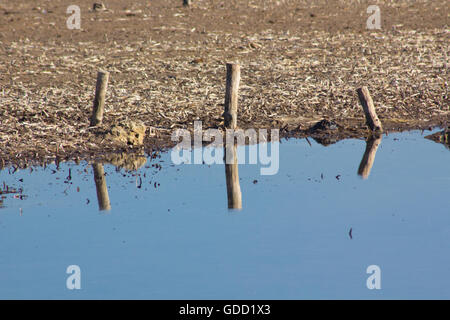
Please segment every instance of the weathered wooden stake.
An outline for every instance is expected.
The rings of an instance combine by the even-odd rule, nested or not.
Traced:
[[[104,71],[100,70],[98,73],[97,78],[96,89],[93,107],[93,111],[91,119],[90,126],[95,126],[101,123],[103,119],[104,108],[106,92],[109,78],[109,72]]]
[[[358,175],[360,175],[363,179],[367,179],[369,177],[375,158],[377,150],[380,144],[382,139],[382,135],[380,134],[376,134],[378,135],[373,135],[369,137],[366,141],[366,148],[358,170]]]
[[[378,117],[376,113],[373,101],[369,92],[368,88],[364,86],[364,87],[357,89],[358,96],[361,104],[363,108],[365,115],[367,124],[372,131],[382,132],[383,130],[381,122]]]
[[[225,128],[230,129],[235,129],[237,126],[237,118],[238,98],[238,94],[240,78],[240,65],[238,64],[227,63],[226,67],[227,71],[226,82],[225,105],[224,108],[224,122]]]
[[[97,196],[99,209],[101,211],[106,210],[110,210],[111,208],[107,186],[104,171],[103,165],[98,163],[92,164],[92,165],[94,173],[94,180],[95,180]]]
[[[242,198],[239,180],[238,166],[237,155],[237,145],[233,143],[233,146],[227,146],[224,148],[224,152],[226,163],[225,162],[226,183],[227,187],[228,209],[242,209]]]

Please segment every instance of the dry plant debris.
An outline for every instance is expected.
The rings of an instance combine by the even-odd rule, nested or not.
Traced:
[[[360,137],[366,134],[363,115],[355,90],[363,85],[368,85],[385,130],[424,128],[441,125],[449,118],[448,74],[449,56],[448,2],[444,0],[361,1],[357,0],[312,1],[264,0],[221,1],[197,0],[188,8],[182,6],[182,1],[138,0],[126,4],[115,1],[103,1],[108,10],[92,11],[93,1],[78,0],[81,10],[81,30],[69,30],[66,26],[66,9],[71,3],[62,0],[19,3],[9,0],[1,2],[0,11],[0,165],[59,159],[88,158],[115,150],[122,151],[131,148],[96,135],[99,130],[107,131],[116,124],[128,121],[140,121],[148,128],[144,144],[145,149],[170,145],[170,135],[175,128],[193,129],[193,121],[202,120],[204,128],[221,128],[225,88],[225,62],[238,61],[242,64],[238,119],[238,125],[243,128],[281,128],[283,136],[305,136],[314,124],[323,119],[337,123],[340,128],[329,134]],[[102,128],[89,128],[96,73],[101,68],[111,73]],[[366,30],[367,5],[379,3],[383,22],[381,30]]]

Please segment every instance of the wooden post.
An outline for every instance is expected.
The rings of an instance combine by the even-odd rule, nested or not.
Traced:
[[[92,164],[92,165],[94,173],[94,180],[95,180],[97,196],[99,209],[101,211],[106,210],[110,210],[111,208],[107,186],[104,171],[103,165],[99,163]]]
[[[190,0],[183,0],[183,6],[189,6],[191,2]]]
[[[358,170],[358,175],[360,175],[363,179],[367,179],[369,177],[375,158],[377,150],[380,144],[382,139],[382,134],[377,134],[379,135],[371,135],[366,141],[366,148]]]
[[[240,78],[240,64],[235,64],[227,63],[226,68],[227,69],[226,84],[225,102],[224,111],[224,122],[225,128],[230,129],[235,129],[237,126],[237,117],[238,97],[238,93]]]
[[[224,147],[225,166],[226,180],[227,189],[228,207],[230,209],[242,209],[242,198],[239,180],[238,166],[237,155],[237,146],[234,142],[233,145]]]
[[[365,114],[367,124],[372,131],[376,131],[381,132],[383,131],[381,122],[378,117],[376,113],[373,101],[369,92],[368,88],[364,86],[364,87],[357,89],[358,96],[364,112]]]
[[[106,93],[109,77],[109,72],[104,71],[100,70],[98,73],[97,78],[96,89],[93,107],[93,111],[91,119],[90,126],[95,126],[102,123],[104,110],[105,99]]]

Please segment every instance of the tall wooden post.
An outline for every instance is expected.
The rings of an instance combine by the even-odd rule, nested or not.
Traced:
[[[96,89],[93,107],[93,111],[90,123],[90,126],[95,126],[102,123],[104,110],[106,92],[109,78],[109,72],[104,71],[100,70],[98,73],[97,78]]]
[[[357,89],[358,96],[364,112],[365,114],[367,124],[372,131],[382,132],[383,130],[381,122],[377,116],[373,101],[369,92],[368,88],[364,86],[364,87]]]
[[[96,188],[98,202],[99,210],[101,211],[106,210],[110,210],[111,208],[107,186],[104,171],[103,165],[99,163],[94,163],[92,165],[94,173],[94,177]]]
[[[225,128],[230,129],[235,129],[237,126],[237,119],[238,97],[238,93],[240,78],[240,65],[238,64],[227,63],[226,68],[227,72],[226,79],[226,91],[225,95],[224,118],[224,122]]]
[[[363,179],[367,179],[369,177],[375,158],[377,150],[380,144],[382,139],[382,135],[380,134],[376,134],[378,135],[371,135],[366,141],[366,148],[358,170],[358,175],[360,175]]]

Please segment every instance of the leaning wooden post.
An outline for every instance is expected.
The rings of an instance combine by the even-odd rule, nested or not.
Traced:
[[[360,175],[363,179],[367,179],[369,177],[375,158],[377,150],[380,144],[382,139],[382,135],[380,134],[374,134],[376,135],[371,135],[366,141],[366,148],[358,170],[358,175]]]
[[[94,163],[92,165],[94,173],[94,177],[96,188],[98,202],[99,210],[101,211],[106,210],[110,210],[111,208],[109,196],[105,177],[103,165],[99,163]]]
[[[189,6],[191,1],[189,0],[183,0],[183,6]]]
[[[238,64],[227,63],[226,68],[227,69],[225,101],[223,117],[224,115],[224,122],[225,128],[230,129],[235,129],[237,126],[237,119],[238,97],[238,93],[240,78],[240,65]]]
[[[368,89],[365,85],[364,87],[357,89],[358,96],[364,112],[365,114],[367,124],[372,131],[382,132],[383,130],[381,122],[378,117],[375,110],[374,104]]]
[[[226,144],[224,151],[226,163],[225,162],[226,183],[227,187],[228,209],[235,209],[239,210],[242,209],[242,197],[239,180],[238,166],[237,153],[237,146],[233,140],[233,144],[231,145]]]
[[[93,111],[90,123],[90,126],[95,126],[102,123],[104,110],[106,92],[109,78],[109,72],[104,71],[100,70],[98,73],[97,78],[96,89],[93,107]]]

